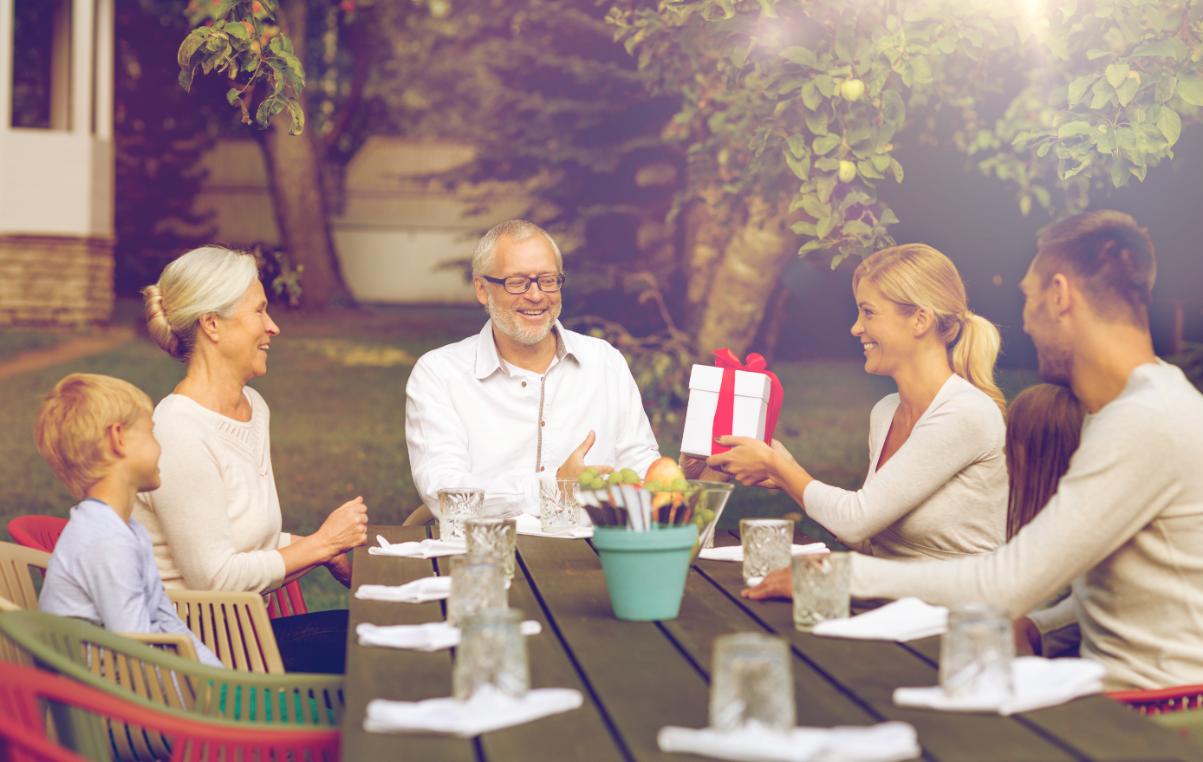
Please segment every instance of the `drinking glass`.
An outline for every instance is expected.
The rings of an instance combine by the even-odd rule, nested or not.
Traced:
[[[451,587],[448,599],[446,620],[449,624],[458,625],[467,617],[485,608],[507,608],[508,604],[501,565],[478,557],[462,556],[451,557]]]
[[[757,633],[737,633],[718,637],[714,644],[710,701],[710,727],[717,730],[734,730],[754,721],[773,729],[784,731],[794,727],[795,709],[792,669],[788,645],[784,639]]]
[[[777,519],[741,519],[740,527],[743,555],[743,578],[748,585],[756,585],[771,571],[789,566],[791,561],[791,549],[794,526],[793,520]]]
[[[850,555],[844,552],[816,555],[804,555],[791,558],[794,624],[798,630],[809,631],[822,621],[848,617],[850,612]]]
[[[464,526],[467,554],[472,557],[477,557],[492,561],[501,565],[506,582],[512,580],[515,572],[516,534],[516,520],[512,518],[488,517],[473,517],[464,520]]]
[[[575,528],[580,525],[580,504],[577,497],[577,482],[573,480],[547,480],[539,482],[539,514],[542,532],[553,533]]]
[[[480,688],[490,686],[507,695],[520,698],[529,690],[529,670],[526,644],[520,628],[522,616],[518,610],[489,608],[481,610],[463,619],[461,643],[456,651],[453,672],[453,697],[461,701],[469,700]]]
[[[1010,697],[1013,691],[1012,664],[1015,653],[1011,622],[1004,612],[986,604],[968,604],[949,610],[947,630],[941,641],[939,673],[940,684],[947,696],[980,699],[986,701],[1002,701]]]
[[[463,522],[466,518],[481,515],[484,501],[484,490],[477,488],[449,488],[438,490],[439,506],[439,524],[440,540],[463,540]]]

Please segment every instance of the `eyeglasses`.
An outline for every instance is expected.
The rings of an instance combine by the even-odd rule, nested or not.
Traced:
[[[557,274],[541,274],[533,277],[517,275],[504,278],[498,278],[485,275],[478,276],[488,282],[501,285],[507,293],[515,295],[526,294],[532,284],[536,284],[541,292],[552,293],[560,291],[565,280],[565,276],[562,272]]]

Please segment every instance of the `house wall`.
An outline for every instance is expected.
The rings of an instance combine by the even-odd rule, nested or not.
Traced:
[[[454,263],[469,258],[477,237],[494,223],[519,214],[528,202],[515,188],[503,184],[454,188],[426,179],[426,175],[459,167],[473,157],[470,149],[456,143],[379,136],[370,138],[346,167],[329,197],[332,235],[346,282],[353,295],[361,301],[395,303],[465,303],[475,301],[470,286]],[[257,144],[250,140],[223,140],[202,161],[209,174],[196,200],[197,211],[212,211],[219,241],[231,245],[278,242],[264,164]]]

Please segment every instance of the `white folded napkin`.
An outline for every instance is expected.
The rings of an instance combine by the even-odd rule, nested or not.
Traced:
[[[429,539],[399,543],[390,543],[383,537],[377,534],[378,547],[369,547],[368,552],[372,555],[382,555],[400,557],[407,557],[427,559],[437,557],[467,553],[465,541],[449,541]]]
[[[813,634],[822,636],[859,639],[905,641],[942,634],[947,630],[947,608],[930,605],[916,598],[910,597],[900,599],[875,609],[853,617],[824,621],[813,627]]]
[[[371,584],[362,584],[355,590],[355,597],[360,599],[412,603],[419,603],[446,599],[450,596],[451,580],[449,576],[434,576],[417,579],[402,585],[394,586]]]
[[[524,513],[516,518],[516,530],[518,534],[532,536],[558,538],[575,539],[591,538],[593,534],[593,526],[580,526],[558,532],[542,532],[540,519],[536,516]]]
[[[968,697],[949,698],[939,686],[925,687],[897,688],[894,692],[894,701],[896,705],[960,712],[995,712],[1002,715],[1009,715],[1057,705],[1079,697],[1102,691],[1102,679],[1106,669],[1094,660],[1071,658],[1048,659],[1026,655],[1012,661],[1013,695],[1008,699]]]
[[[757,723],[735,730],[724,732],[708,728],[694,729],[669,726],[661,729],[657,738],[660,751],[672,753],[690,753],[722,759],[753,762],[894,762],[918,757],[921,753],[914,727],[902,722],[888,722],[869,727],[795,728],[784,732],[771,729]]]
[[[470,700],[463,702],[450,698],[438,698],[415,702],[404,702],[375,699],[368,703],[363,727],[368,733],[422,731],[452,734],[462,737],[470,737],[494,730],[521,724],[580,707],[583,699],[580,692],[572,689],[532,689],[520,698],[513,698],[490,687],[479,690]]]
[[[458,646],[461,639],[461,629],[444,621],[415,625],[380,626],[362,622],[356,628],[359,645],[377,646],[426,651],[436,651]],[[533,619],[521,622],[520,628],[523,635],[531,636],[541,633],[541,624]]]
[[[743,562],[743,552],[741,544],[704,549],[700,551],[699,558],[706,560]],[[791,556],[815,554],[827,552],[828,548],[822,541],[803,545],[791,544]]]

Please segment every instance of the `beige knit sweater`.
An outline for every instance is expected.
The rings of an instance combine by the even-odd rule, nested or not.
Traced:
[[[1081,655],[1105,664],[1107,689],[1152,688],[1203,682],[1203,398],[1178,368],[1160,362],[1135,368],[1121,394],[1085,421],[1079,448],[1048,506],[1010,542],[993,553],[949,561],[899,562],[856,555],[851,566],[853,596],[894,598],[911,595],[942,606],[985,600],[1005,608],[1013,618],[1024,615],[1067,584],[1073,583],[1072,605],[1082,634]]]
[[[153,416],[155,434],[162,446],[160,465],[162,484],[158,490],[138,495],[133,514],[150,534],[162,581],[166,587],[257,592],[278,586],[284,578],[284,561],[277,549],[289,543],[292,536],[281,532],[282,516],[270,458],[269,411],[263,398],[248,386],[243,390],[252,408],[251,420],[243,423],[209,410],[188,397],[175,393],[158,403]]]

